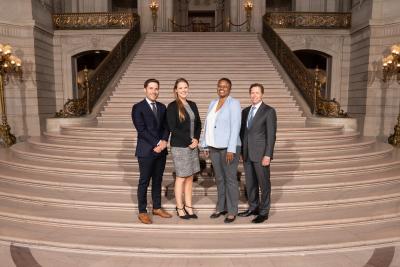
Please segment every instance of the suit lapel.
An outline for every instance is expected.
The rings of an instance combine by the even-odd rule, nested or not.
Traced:
[[[144,105],[146,106],[147,112],[151,113],[154,117],[158,126],[159,122],[160,112],[160,110],[157,100],[156,102],[157,114],[157,118],[155,115],[152,110],[152,109],[146,99],[144,99]]]

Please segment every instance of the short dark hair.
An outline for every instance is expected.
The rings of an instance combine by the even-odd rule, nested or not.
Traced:
[[[151,79],[147,79],[144,83],[144,88],[147,88],[148,84],[152,82],[157,83],[159,87],[160,84],[158,80],[153,78],[149,78]]]
[[[249,94],[251,93],[251,89],[254,87],[259,87],[261,89],[261,93],[264,94],[264,88],[262,84],[258,83],[254,83],[250,85],[249,90]]]
[[[226,81],[229,85],[230,90],[232,86],[232,83],[230,79],[226,78],[220,78],[217,83],[218,84],[222,81]]]

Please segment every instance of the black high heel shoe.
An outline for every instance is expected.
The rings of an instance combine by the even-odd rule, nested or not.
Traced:
[[[190,218],[190,216],[189,216],[184,208],[180,208],[176,207],[176,212],[178,217],[182,219],[185,219],[186,220]],[[184,215],[179,215],[179,210],[183,211]]]
[[[192,209],[193,212],[193,208],[188,206],[184,206],[184,209],[186,213],[189,217],[189,218],[193,219],[197,219],[199,217],[197,215],[193,213],[194,214],[190,214],[186,208],[188,208]]]

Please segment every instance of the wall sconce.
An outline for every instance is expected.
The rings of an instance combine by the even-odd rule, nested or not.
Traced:
[[[246,12],[247,26],[246,28],[248,32],[250,32],[251,26],[251,15],[253,7],[253,2],[249,0],[246,0],[244,4],[244,8]]]
[[[156,1],[152,1],[149,6],[150,9],[152,13],[153,25],[153,32],[156,32],[157,30],[157,13],[159,6],[157,2]]]
[[[398,45],[393,45],[391,48],[391,54],[387,56],[383,59],[383,81],[385,82],[389,80],[394,76],[396,76],[396,79],[399,84],[400,82],[400,44],[396,44]]]
[[[396,80],[400,85],[400,44],[396,44],[391,47],[391,54],[387,56],[383,59],[383,64],[382,68],[383,74],[383,81],[385,82],[389,81],[395,76],[396,76]],[[400,147],[400,111],[397,119],[397,123],[394,128],[394,134],[390,135],[388,139],[388,142],[393,145],[396,146]]]
[[[5,97],[5,93],[4,89],[6,84],[8,83],[8,79],[10,74],[17,74],[22,75],[22,69],[21,60],[17,57],[12,54],[12,47],[9,45],[4,45],[0,43],[0,101],[2,117],[2,123],[0,126],[0,137],[8,148],[9,147],[16,143],[16,137],[11,133],[11,129],[7,121],[6,106]]]

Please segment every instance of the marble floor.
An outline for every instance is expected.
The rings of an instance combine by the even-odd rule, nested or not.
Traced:
[[[52,251],[13,245],[2,244],[0,247],[0,262],[2,267],[89,267],[129,267],[140,266],[175,267],[186,266],[190,267],[205,266],[225,266],[240,267],[244,266],[283,267],[400,267],[400,244],[386,247],[356,251],[350,251],[325,253],[308,255],[297,255],[250,257],[238,257],[210,258],[206,256],[197,258],[158,257],[156,254],[152,257],[138,257],[114,255],[94,255],[63,251]]]

